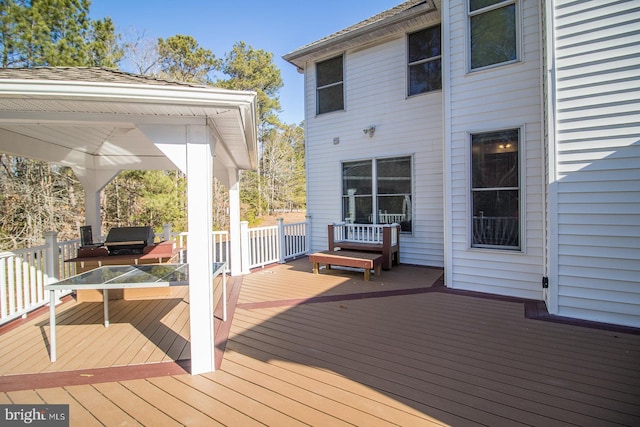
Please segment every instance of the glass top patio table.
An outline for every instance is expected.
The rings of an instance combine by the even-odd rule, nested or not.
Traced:
[[[113,265],[103,266],[46,286],[45,290],[76,289],[115,289],[172,286],[183,286],[188,285],[188,264],[143,264],[141,265]],[[221,263],[213,266],[214,272],[224,264]]]
[[[142,288],[176,286],[189,286],[188,264],[182,264],[152,264],[130,265],[106,265],[45,286],[45,290],[50,291],[50,355],[52,363],[56,360],[55,305],[55,290],[61,290],[96,289],[103,290],[104,322],[105,327],[109,327],[109,304],[108,289]],[[226,263],[213,263],[213,279],[222,273],[222,285],[223,321],[227,321],[226,268]]]

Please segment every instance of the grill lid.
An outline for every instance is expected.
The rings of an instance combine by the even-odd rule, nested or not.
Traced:
[[[153,230],[150,226],[134,226],[132,227],[122,227],[112,228],[109,232],[105,240],[104,244],[109,250],[110,254],[136,253],[140,253],[144,247],[153,244],[155,237]]]

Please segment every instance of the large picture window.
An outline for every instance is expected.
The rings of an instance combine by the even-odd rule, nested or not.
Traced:
[[[473,70],[499,64],[512,62],[517,60],[518,56],[516,0],[469,0],[470,63],[470,69]]]
[[[343,220],[350,223],[367,224],[388,224],[397,223],[401,225],[401,230],[405,232],[412,232],[412,161],[410,156],[405,157],[370,159],[342,163],[342,204]]]
[[[316,63],[317,93],[317,114],[321,114],[344,109],[343,67],[343,56],[339,56],[328,60]]]
[[[440,25],[429,28],[408,35],[408,95],[410,96],[426,92],[438,90],[442,89],[441,66],[441,28]]]
[[[518,129],[511,129],[499,131],[475,134],[471,135],[472,167],[471,188],[472,218],[472,247],[507,249],[520,250],[520,167],[519,163],[520,133]]]

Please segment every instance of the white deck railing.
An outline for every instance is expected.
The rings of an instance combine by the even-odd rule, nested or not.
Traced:
[[[0,325],[20,317],[24,317],[27,313],[47,304],[49,300],[49,293],[44,291],[44,285],[76,275],[75,264],[64,261],[75,257],[80,246],[80,239],[63,242],[56,241],[56,232],[46,233],[46,244],[42,246],[0,253]],[[308,253],[309,249],[309,240],[307,236],[310,225],[310,215],[305,222],[289,224],[284,224],[281,219],[276,226],[252,228],[240,227],[247,236],[241,236],[241,241],[249,242],[242,249],[242,260],[247,260],[248,268],[243,267],[242,271],[278,262],[283,263],[287,260]],[[230,258],[229,231],[214,231],[213,236],[213,262],[233,262]],[[188,240],[188,232],[171,233],[170,226],[165,226],[164,240],[174,240],[179,251],[181,263],[187,261],[188,255],[186,251]]]
[[[247,240],[249,248],[248,254],[249,264],[249,268],[263,267],[266,265],[276,263],[283,263],[287,260],[308,253],[309,249],[309,240],[307,237],[307,232],[309,225],[309,216],[307,222],[285,224],[280,218],[275,226],[260,227],[251,229],[247,228],[248,235]]]
[[[74,257],[80,244],[80,239],[64,242],[56,242],[54,233],[46,233],[46,244],[41,246],[0,253],[0,325],[19,317],[23,317],[29,312],[48,303],[50,294],[44,292],[44,285],[75,275],[75,263],[65,263],[64,260]],[[59,293],[58,298],[71,292]]]
[[[310,217],[307,217],[307,221],[303,222],[288,224],[282,224],[282,228],[280,234],[283,238],[282,249],[283,258],[281,262],[309,253],[310,249],[310,243],[308,237],[308,232],[310,225]]]
[[[362,224],[340,223],[335,223],[333,227],[334,233],[334,242],[347,241],[356,243],[377,244],[383,244],[383,231],[385,227],[390,227],[392,224]],[[398,227],[391,227],[391,245],[394,246],[398,243]]]
[[[213,262],[229,262],[230,258],[230,251],[228,242],[229,240],[229,231],[213,231],[213,241],[212,246],[213,252],[212,256],[213,258]],[[188,233],[186,232],[180,232],[172,233],[168,230],[169,239],[164,240],[172,240],[175,242],[175,246],[179,253],[179,262],[187,262],[187,253],[186,253]]]
[[[6,282],[0,289],[0,320],[11,320],[21,316],[32,308],[48,302],[48,292],[45,299],[44,286],[46,281],[44,263],[46,245],[32,248],[0,253],[0,281]]]
[[[267,226],[248,229],[249,259],[249,268],[260,267],[280,261],[281,243],[278,226]]]

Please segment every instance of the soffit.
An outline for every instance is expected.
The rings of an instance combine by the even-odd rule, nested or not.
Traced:
[[[8,153],[72,166],[84,162],[86,167],[124,169],[130,168],[149,169],[171,169],[173,165],[138,126],[143,125],[179,126],[207,124],[217,139],[227,166],[242,169],[254,169],[257,163],[257,142],[255,93],[229,90],[157,80],[106,69],[84,68],[39,68],[33,69],[0,69],[0,150]]]

